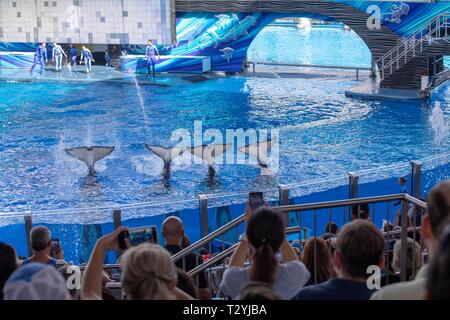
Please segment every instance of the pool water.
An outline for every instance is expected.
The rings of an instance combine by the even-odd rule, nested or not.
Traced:
[[[447,105],[450,94],[449,86],[440,87],[429,102],[364,101],[346,98],[343,91],[357,84],[353,73],[332,74],[328,76],[312,72],[296,78],[256,78],[234,77],[218,78],[196,83],[179,83],[165,87],[153,86],[136,87],[133,83],[79,83],[57,82],[15,83],[0,82],[0,212],[16,212],[101,205],[116,205],[139,202],[166,201],[195,198],[199,193],[232,192],[276,187],[280,184],[303,182],[330,176],[344,175],[348,172],[406,162],[449,150],[448,128],[450,109]],[[280,145],[279,171],[273,175],[261,176],[259,166],[244,164],[216,164],[217,175],[212,182],[207,180],[207,165],[191,164],[185,155],[174,160],[171,178],[167,182],[162,176],[163,162],[144,147],[144,143],[168,146],[175,145],[169,138],[176,129],[194,130],[194,121],[202,121],[203,129],[217,129],[225,134],[225,129],[278,129]],[[250,49],[251,54],[259,54],[261,59],[282,60],[297,56],[299,62],[366,66],[371,61],[366,46],[349,31],[317,29],[308,34],[295,29],[274,27],[262,32]],[[84,164],[66,155],[63,149],[86,145],[112,145],[116,148],[111,155],[98,163],[95,184],[87,178]],[[299,42],[292,47],[299,51],[294,54],[287,54],[296,38]],[[310,49],[327,42],[326,50]],[[432,112],[436,102],[440,103],[439,113]],[[352,54],[346,61],[343,52],[348,52],[350,47]],[[336,36],[347,44],[335,41]],[[268,39],[273,45],[267,47]]]

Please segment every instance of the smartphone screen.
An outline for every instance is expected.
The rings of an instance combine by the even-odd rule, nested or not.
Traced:
[[[156,226],[148,226],[150,227],[135,228],[129,229],[129,239],[132,245],[135,246],[145,242],[158,244],[158,238],[157,233]]]
[[[58,239],[51,239],[51,256],[54,257],[56,256],[56,254],[60,247],[60,240]]]
[[[249,193],[249,201],[250,207],[254,210],[264,205],[264,201],[262,192],[253,192]]]

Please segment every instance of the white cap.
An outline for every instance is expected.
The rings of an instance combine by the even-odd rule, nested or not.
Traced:
[[[70,298],[69,292],[64,278],[53,266],[39,263],[31,263],[18,268],[10,277],[5,284],[3,291],[5,300],[69,300]]]

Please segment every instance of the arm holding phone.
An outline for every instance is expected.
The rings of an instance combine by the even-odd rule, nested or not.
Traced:
[[[102,295],[103,264],[106,252],[112,250],[120,251],[118,239],[119,234],[129,229],[123,227],[119,227],[111,233],[100,238],[97,242],[90,258],[84,275],[81,295],[82,299],[101,299]]]

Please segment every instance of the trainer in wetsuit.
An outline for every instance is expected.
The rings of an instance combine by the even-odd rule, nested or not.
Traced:
[[[147,76],[149,76],[150,72],[150,66],[152,69],[152,73],[154,77],[156,73],[155,68],[155,52],[158,56],[158,60],[160,60],[160,55],[158,50],[156,46],[152,44],[154,43],[153,42],[150,38],[146,47],[146,54],[145,52],[147,63]]]
[[[46,44],[45,42],[38,46],[35,52],[34,61],[34,62],[30,70],[30,74],[34,69],[37,64],[41,65],[40,66],[40,73],[42,73],[45,67],[45,61],[46,63],[48,59],[47,58]]]
[[[56,71],[61,71],[62,67],[63,55],[67,58],[67,56],[62,47],[55,42],[53,45],[52,56],[52,60],[55,61],[56,61]]]
[[[84,60],[86,68],[86,72],[89,73],[91,72],[91,63],[96,61],[93,58],[93,56],[90,50],[84,46],[82,46],[81,56],[80,63],[80,65],[83,61]]]
[[[72,66],[76,65],[76,63],[78,52],[77,48],[70,44],[69,47],[69,55],[70,65]]]

